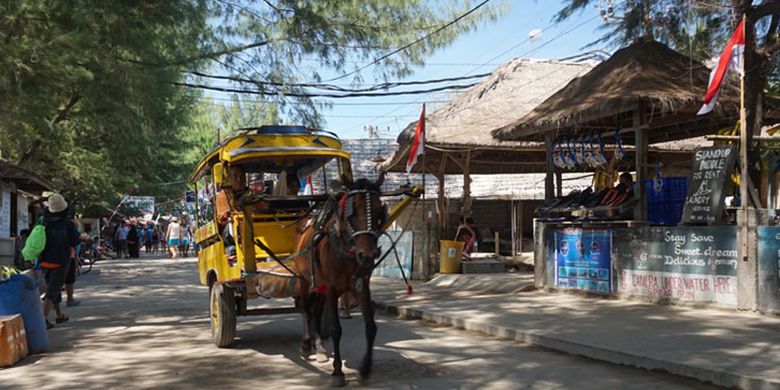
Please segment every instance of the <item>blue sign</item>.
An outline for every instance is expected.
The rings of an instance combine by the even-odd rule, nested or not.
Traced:
[[[412,273],[413,255],[413,232],[409,231],[389,231],[380,237],[378,244],[382,249],[382,256],[389,251],[390,251],[380,265],[373,271],[373,275],[401,279],[402,275],[401,270],[398,265],[399,261],[407,278],[411,278]],[[396,254],[392,253],[391,240],[397,241],[396,250],[398,257],[396,261]]]
[[[780,227],[758,226],[758,266],[759,280],[758,284],[759,296],[759,308],[763,310],[769,310],[780,311]]]
[[[611,231],[572,228],[555,231],[555,273],[556,277],[555,284],[558,288],[583,290],[591,292],[608,294],[612,292],[611,254],[612,238]]]

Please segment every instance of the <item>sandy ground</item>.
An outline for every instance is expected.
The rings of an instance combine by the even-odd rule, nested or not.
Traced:
[[[66,310],[71,320],[50,330],[51,343],[47,353],[27,357],[11,368],[0,369],[0,388],[22,389],[249,388],[329,388],[331,364],[300,359],[297,353],[302,327],[300,315],[286,315],[238,318],[238,341],[229,349],[218,349],[210,341],[206,287],[198,285],[196,259],[171,260],[147,257],[142,259],[103,261],[77,282],[77,297],[83,305]],[[670,375],[602,363],[467,332],[416,321],[405,321],[380,313],[378,317],[379,332],[375,352],[374,375],[367,385],[358,385],[356,369],[364,349],[363,326],[360,316],[344,321],[344,353],[348,387],[428,389],[475,388],[503,389],[534,388],[542,389],[711,388],[704,384]],[[292,302],[261,300],[250,301],[251,306],[282,306]]]

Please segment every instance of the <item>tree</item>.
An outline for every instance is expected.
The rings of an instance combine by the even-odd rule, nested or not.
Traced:
[[[175,140],[181,135],[197,95],[190,91],[183,91],[170,84],[181,77],[174,69],[163,69],[153,72],[135,65],[129,60],[163,61],[197,50],[198,38],[206,27],[204,5],[186,0],[126,2],[39,0],[13,0],[0,3],[0,97],[6,108],[0,112],[0,148],[3,156],[13,162],[27,166],[45,176],[77,203],[113,202],[119,195],[139,183],[167,181],[183,171],[175,162],[182,145]]]
[[[180,196],[193,163],[212,145],[210,122],[228,130],[238,125],[288,121],[317,126],[322,121],[317,111],[327,105],[304,98],[289,98],[286,94],[304,88],[297,83],[321,80],[324,68],[356,84],[369,74],[378,79],[408,75],[412,65],[423,63],[425,56],[451,42],[455,37],[498,15],[501,7],[482,6],[473,1],[369,0],[359,2],[308,0],[147,0],[106,2],[98,0],[7,0],[0,3],[0,102],[0,154],[12,162],[21,164],[45,176],[77,203],[113,205],[126,191],[168,199]],[[265,104],[237,101],[225,112],[200,107],[201,92],[182,88],[176,83],[195,78],[190,71],[208,71],[259,80],[255,88],[273,92]],[[370,62],[379,59],[375,65],[361,69],[350,65],[352,61]],[[306,62],[316,55],[317,63]]]
[[[600,7],[604,22],[603,28],[609,31],[596,42],[607,42],[617,46],[622,46],[632,43],[638,39],[656,39],[693,56],[699,60],[706,60],[719,55],[727,41],[744,15],[747,41],[744,65],[747,70],[744,80],[744,95],[746,112],[746,126],[749,136],[759,133],[763,117],[762,98],[763,92],[776,90],[777,73],[780,62],[778,57],[780,26],[780,0],[727,0],[706,2],[691,2],[687,0],[627,0],[613,5],[613,1],[579,0],[569,0],[565,7],[556,16],[556,20],[564,20],[585,7],[594,5]],[[757,153],[752,149],[748,154],[754,182],[758,182],[755,172]]]
[[[413,65],[422,65],[426,56],[447,45],[463,33],[473,30],[480,22],[493,20],[505,10],[504,5],[490,6],[477,1],[459,0],[444,0],[433,2],[422,0],[368,0],[364,1],[268,0],[259,2],[248,0],[216,0],[210,4],[210,13],[219,24],[198,54],[178,63],[186,65],[192,58],[212,60],[219,73],[226,73],[234,77],[261,81],[265,84],[249,85],[259,91],[273,93],[268,101],[276,103],[279,113],[290,121],[313,126],[321,125],[322,120],[317,111],[326,105],[304,98],[290,97],[286,94],[304,92],[305,88],[297,84],[323,81],[324,71],[339,75],[333,79],[356,84],[363,82],[368,78],[379,80],[410,75]],[[472,9],[476,10],[459,19]]]

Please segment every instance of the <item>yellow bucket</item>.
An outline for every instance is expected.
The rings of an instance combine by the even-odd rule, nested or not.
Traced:
[[[464,242],[458,241],[440,240],[440,273],[461,273],[461,259]]]

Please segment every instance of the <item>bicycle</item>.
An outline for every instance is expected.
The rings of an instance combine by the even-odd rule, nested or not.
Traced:
[[[76,268],[77,275],[85,275],[91,270],[94,263],[96,259],[95,253],[91,245],[85,245],[81,247],[81,248],[77,257]]]

